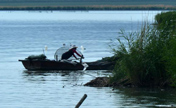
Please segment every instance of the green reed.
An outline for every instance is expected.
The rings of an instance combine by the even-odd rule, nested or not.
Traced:
[[[129,34],[127,34],[123,31],[120,32],[121,37],[117,39],[118,43],[117,47],[113,49],[115,56],[117,56],[120,58],[116,61],[116,65],[114,71],[114,76],[112,77],[113,81],[117,81],[117,80],[125,78],[129,78],[134,85],[141,86],[151,86],[149,87],[158,86],[165,86],[171,84],[174,86],[176,85],[176,68],[175,70],[176,64],[176,43],[175,32],[173,26],[173,24],[175,28],[175,23],[165,26],[169,23],[163,24],[163,22],[171,21],[168,18],[170,15],[170,18],[176,18],[176,17],[172,17],[173,13],[176,13],[174,12],[169,13],[171,14],[166,13],[158,14],[155,19],[157,25],[149,25],[148,23],[144,23],[140,31],[141,32],[133,32]],[[175,20],[173,19],[172,19],[173,22]],[[167,18],[167,19],[163,19],[163,18]]]

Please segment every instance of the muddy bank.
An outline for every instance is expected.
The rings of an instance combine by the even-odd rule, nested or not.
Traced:
[[[128,78],[120,80],[116,82],[111,82],[109,77],[98,77],[85,84],[84,85],[84,86],[99,87],[123,87],[121,86],[130,87],[135,87],[134,83],[133,85],[132,83]]]
[[[145,87],[150,88],[175,88],[173,87],[172,87],[170,82],[167,82],[162,85],[141,85],[134,83],[128,78],[124,78],[120,80],[112,82],[109,77],[98,77],[85,84],[84,85],[84,86],[97,87],[111,87],[115,88],[120,87],[134,87],[141,88]]]
[[[83,85],[85,86],[98,87],[108,87],[108,86],[110,79],[107,77],[96,77],[98,78],[94,79],[89,82]]]

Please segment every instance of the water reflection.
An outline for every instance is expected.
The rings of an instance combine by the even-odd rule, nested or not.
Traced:
[[[142,107],[146,108],[151,107],[149,108],[168,107],[176,107],[176,93],[175,89],[157,89],[141,88],[117,88],[119,89],[115,91],[117,94],[121,96],[121,101],[122,106],[137,107]]]
[[[86,100],[85,105],[89,105],[94,106],[98,105],[105,108],[122,108],[126,107],[127,108],[131,107],[154,108],[158,108],[175,107],[176,105],[176,93],[175,89],[159,89],[137,88],[120,88],[114,89],[107,87],[86,87],[82,85],[97,77],[110,75],[110,72],[106,71],[84,71],[86,72],[80,71],[29,71],[25,70],[22,74],[23,79],[26,83],[24,84],[30,85],[33,87],[39,87],[37,88],[44,91],[51,92],[49,91],[55,92],[61,96],[66,93],[68,98],[62,100],[65,106],[68,103],[64,101],[72,100],[75,96],[79,96],[86,93],[88,94],[88,98]],[[55,96],[54,93],[52,96],[56,97]],[[96,100],[97,96],[99,100]],[[77,102],[72,102],[74,103],[78,102],[76,101]],[[80,92],[82,93],[81,95]]]
[[[81,71],[30,71],[26,70],[24,71],[23,72],[23,78],[27,79],[29,81],[58,81],[71,83],[75,82],[73,83],[77,83],[81,77],[82,77],[84,73]]]
[[[58,81],[64,85],[78,85],[76,86],[80,85],[82,86],[84,84],[97,77],[106,76],[108,76],[112,73],[109,71],[101,70],[95,71],[97,70],[81,71],[83,70],[71,71],[60,71],[56,70],[44,71],[31,71],[25,70],[24,72],[23,70],[23,75],[22,75],[24,79],[30,82],[34,82],[37,83],[37,81],[40,82],[51,81],[56,82]]]
[[[57,76],[57,75],[62,76],[67,76],[73,73],[77,74],[83,72],[81,71],[63,71],[51,70],[47,71],[43,70],[42,72],[42,70],[38,71],[34,71],[24,70],[23,73],[24,76],[36,76],[40,75],[44,76],[48,76],[52,75]]]

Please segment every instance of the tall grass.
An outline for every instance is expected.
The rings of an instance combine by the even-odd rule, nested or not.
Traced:
[[[133,83],[140,86],[147,86],[160,85],[160,81],[162,83],[163,81],[161,80],[167,80],[163,77],[166,75],[162,75],[165,73],[163,69],[163,63],[161,54],[162,50],[161,47],[163,47],[159,44],[162,44],[156,40],[158,40],[158,33],[156,29],[152,28],[147,24],[145,24],[141,30],[141,32],[130,33],[129,35],[125,35],[125,34],[122,30],[121,33],[121,39],[123,38],[127,41],[123,42],[119,39],[118,40],[119,44],[120,44],[117,49],[114,49],[116,55],[118,55],[120,59],[117,62],[116,67],[114,71],[115,75],[113,76],[116,78],[121,78],[126,77],[130,78]],[[136,39],[133,38],[135,37]]]
[[[116,66],[114,70],[114,77],[112,78],[115,82],[116,81],[123,78],[129,78],[133,84],[140,86],[164,86],[170,84],[174,85],[172,86],[176,86],[176,47],[175,28],[174,28],[176,23],[172,23],[171,25],[168,25],[168,21],[170,21],[175,12],[170,12],[172,13],[163,13],[164,15],[163,16],[159,14],[156,18],[156,23],[158,24],[156,27],[152,25],[145,23],[142,27],[140,32],[134,32],[126,35],[123,30],[120,32],[121,36],[120,38],[126,40],[124,41],[119,40],[121,39],[117,39],[119,45],[114,49],[113,50],[115,54],[116,57],[117,55],[120,59],[117,60]],[[172,18],[176,19],[175,15],[174,17]]]
[[[176,34],[176,12],[174,11],[171,12],[169,12],[158,14],[155,18],[157,24],[158,24],[157,28],[160,32],[161,37],[159,37],[163,40],[163,44],[164,44],[166,45],[162,48],[164,48],[163,57],[167,62],[166,63],[166,69],[170,77],[171,84],[174,86],[176,86],[176,36],[175,38]]]

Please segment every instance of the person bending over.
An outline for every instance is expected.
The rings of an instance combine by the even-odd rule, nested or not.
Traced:
[[[63,53],[61,58],[62,60],[64,59],[68,59],[73,55],[77,60],[78,58],[73,54],[75,53],[79,56],[82,58],[80,59],[84,58],[83,55],[81,55],[76,51],[77,47],[75,45],[74,47],[68,50],[67,52]]]

